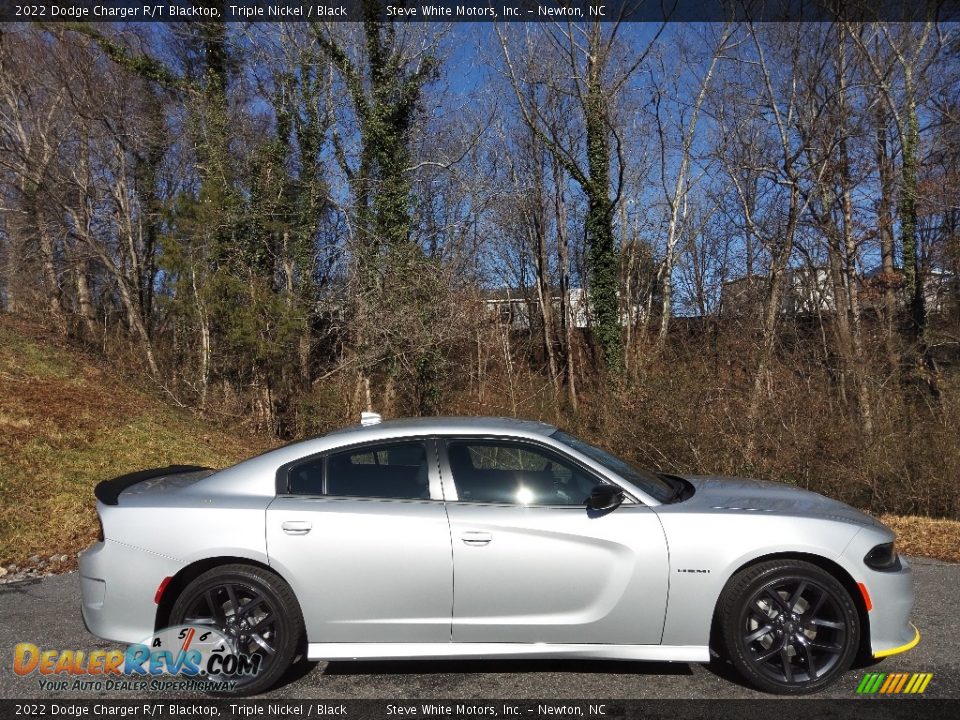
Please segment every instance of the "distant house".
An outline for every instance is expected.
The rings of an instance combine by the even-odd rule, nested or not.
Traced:
[[[528,300],[520,291],[509,288],[499,288],[484,291],[483,296],[484,304],[489,313],[495,316],[502,324],[507,325],[514,329],[528,329],[530,325],[530,306]]]
[[[720,315],[729,316],[747,315],[759,312],[763,306],[768,290],[769,278],[765,275],[750,274],[745,276],[724,282],[721,288]]]
[[[483,295],[485,307],[503,323],[517,330],[529,330],[531,323],[531,311],[538,313],[539,298],[535,288],[529,287],[520,289],[502,288],[486,290]],[[574,327],[582,329],[590,325],[590,306],[587,291],[582,288],[568,288],[567,295]],[[561,295],[558,288],[551,291],[551,305],[554,313],[558,316],[561,311]],[[642,308],[634,307],[632,316],[635,320]],[[627,313],[623,312],[622,323],[627,321]]]
[[[780,304],[780,313],[791,315],[829,314],[835,312],[837,306],[833,283],[829,270],[825,267],[804,267],[788,269],[786,286]],[[736,316],[759,312],[765,302],[769,288],[769,277],[765,275],[750,275],[725,282],[721,289],[720,315]],[[859,293],[861,309],[882,307],[886,287],[897,288],[900,302],[906,303],[902,293],[902,272],[899,268],[892,273],[883,273],[880,268],[875,268],[859,278]],[[940,270],[934,270],[927,273],[924,280],[925,298],[928,312],[945,312],[956,293],[957,281],[951,273]]]
[[[883,306],[887,289],[893,289],[901,303],[905,304],[909,300],[904,296],[903,285],[903,272],[901,267],[895,267],[891,272],[885,272],[882,267],[878,266],[865,273],[861,280],[861,305],[866,308],[879,308]],[[924,283],[924,301],[928,313],[942,313],[949,310],[954,299],[959,295],[958,280],[954,274],[945,270],[935,268],[925,272]]]
[[[788,270],[785,287],[780,303],[781,314],[796,315],[830,313],[835,310],[836,305],[832,282],[828,270],[823,267],[801,267]],[[770,281],[768,275],[751,275],[725,282],[721,289],[721,315],[742,315],[759,312],[766,301]]]

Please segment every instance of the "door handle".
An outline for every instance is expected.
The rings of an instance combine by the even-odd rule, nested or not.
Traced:
[[[466,531],[462,533],[461,538],[464,544],[471,546],[484,546],[488,544],[492,541],[492,533],[481,531]]]
[[[284,521],[281,526],[282,530],[287,534],[292,535],[304,535],[310,532],[312,525],[309,521]]]

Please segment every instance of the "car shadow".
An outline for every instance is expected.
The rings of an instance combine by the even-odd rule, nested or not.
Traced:
[[[687,663],[679,663],[601,660],[564,660],[546,659],[542,660],[421,660],[375,661],[336,661],[327,663],[322,670],[322,675],[335,676],[369,675],[485,674],[505,673],[514,674],[541,673],[556,673],[630,675],[692,675],[692,670]]]
[[[730,662],[717,657],[711,657],[710,662],[702,664],[703,667],[716,676],[723,680],[749,690],[756,691],[756,688],[747,683],[743,677],[738,673]]]
[[[273,690],[297,682],[313,672],[318,664],[316,661],[311,661],[301,658],[295,661],[271,688]]]

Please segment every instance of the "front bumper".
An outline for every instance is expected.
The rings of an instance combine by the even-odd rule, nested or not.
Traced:
[[[901,557],[901,569],[893,572],[867,571],[862,581],[869,593],[873,606],[868,615],[869,619],[871,652],[875,658],[881,658],[907,651],[916,646],[920,639],[919,630],[909,621],[914,602],[912,571],[908,562]]]
[[[921,638],[921,634],[918,628],[910,622],[910,625],[913,629],[915,634],[912,640],[902,645],[878,652],[873,652],[873,657],[878,659],[898,654],[909,651],[919,643]]]
[[[112,541],[106,540],[92,545],[79,555],[79,572],[82,600],[81,609],[84,623],[91,633],[101,638],[121,643],[138,643],[153,636],[157,607],[154,601],[156,591],[161,581],[166,577],[174,575],[183,567],[182,562]]]

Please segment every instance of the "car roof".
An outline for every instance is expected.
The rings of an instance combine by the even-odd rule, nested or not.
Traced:
[[[430,417],[389,420],[362,426],[356,425],[336,430],[324,436],[302,439],[271,450],[215,473],[193,487],[194,492],[227,492],[233,495],[272,495],[275,490],[275,470],[282,464],[317,454],[360,443],[412,436],[441,435],[500,435],[530,438],[549,435],[557,430],[554,426],[536,421],[490,417]]]
[[[358,441],[368,434],[372,438],[380,437],[422,434],[511,434],[515,433],[548,435],[556,431],[556,426],[536,421],[504,417],[427,417],[394,419],[362,426],[358,425],[346,427],[329,433],[326,437],[333,437],[348,434],[356,434]]]

